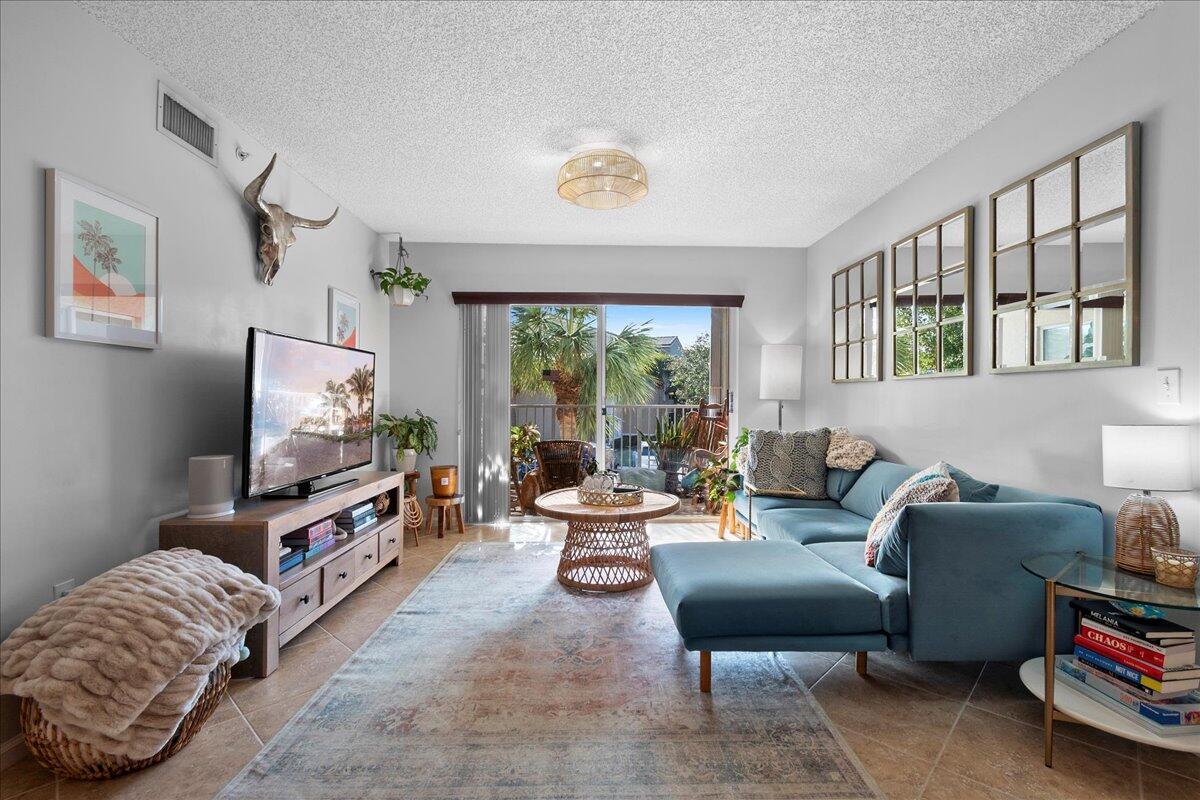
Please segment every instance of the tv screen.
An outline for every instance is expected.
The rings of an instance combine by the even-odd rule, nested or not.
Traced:
[[[290,337],[251,327],[247,347],[246,426],[243,471],[243,495],[253,497],[371,463],[375,356],[372,352]]]

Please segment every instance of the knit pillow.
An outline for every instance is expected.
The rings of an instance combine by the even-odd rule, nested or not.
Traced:
[[[903,482],[891,495],[876,516],[869,527],[865,548],[865,563],[869,566],[875,566],[881,542],[904,507],[911,503],[955,502],[959,500],[958,488],[943,461],[916,473]]]
[[[835,427],[830,429],[830,443],[826,459],[827,467],[853,471],[860,470],[874,458],[876,453],[875,446],[868,441],[852,436],[846,427]]]
[[[758,494],[817,499],[826,499],[826,460],[829,443],[829,428],[820,428],[806,431],[788,432],[756,430],[749,433],[749,457],[745,474],[747,484]]]

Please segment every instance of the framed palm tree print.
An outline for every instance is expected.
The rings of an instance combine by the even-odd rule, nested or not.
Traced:
[[[159,217],[154,212],[134,202],[61,171],[46,169],[46,336],[58,338],[145,348],[161,347],[162,294],[159,277],[158,246]]]

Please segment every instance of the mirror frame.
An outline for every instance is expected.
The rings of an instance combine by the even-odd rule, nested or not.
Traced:
[[[989,197],[989,303],[990,373],[1004,373],[1129,366],[1137,366],[1139,361],[1140,221],[1140,123],[1134,120],[992,193]],[[1123,136],[1125,140],[1125,195],[1123,204],[1080,220],[1080,158]],[[1126,350],[1123,358],[1103,361],[1081,361],[1080,331],[1083,319],[1081,301],[1083,296],[1124,290],[1123,325],[1127,333]],[[1124,274],[1121,280],[1081,287],[1080,265],[1081,230],[1122,214],[1125,220]],[[1035,358],[1035,310],[1041,305],[1068,300],[1072,308],[1071,361],[1037,364]],[[1034,180],[1064,165],[1070,164],[1071,218],[1069,224],[1034,236]],[[1036,298],[1036,243],[1066,234],[1071,235],[1071,286],[1069,290]],[[1028,247],[1026,299],[1001,305],[996,302],[996,267],[998,257],[1021,247]],[[1000,314],[1023,310],[1026,318],[1025,366],[997,367],[997,327]],[[1026,195],[1026,237],[996,250],[997,227],[996,200],[1016,189],[1023,189]]]
[[[891,309],[889,331],[893,356],[891,375],[892,379],[901,380],[970,376],[973,372],[973,342],[971,334],[971,323],[974,253],[974,206],[969,204],[903,237],[891,245],[891,267],[889,296]],[[911,287],[916,298],[917,285],[931,279],[935,281],[934,323],[918,326],[915,313],[910,325],[897,329],[895,310],[897,293]],[[941,313],[941,287],[948,266],[957,272],[960,262],[964,281],[963,296],[963,315],[950,320],[943,320]],[[963,341],[964,369],[952,372],[945,371],[942,363],[941,330],[948,325],[963,325]],[[963,261],[948,265],[942,264],[942,227],[961,217],[964,221]],[[916,371],[918,331],[933,330],[938,332],[937,368],[934,372],[922,374]],[[896,336],[910,334],[913,340],[913,375],[896,376],[894,359]],[[923,278],[917,274],[919,255],[917,244],[919,237],[927,235],[935,232],[936,267],[931,276]],[[896,251],[907,243],[912,245],[913,281],[900,286],[896,285]]]
[[[830,380],[835,383],[873,382],[882,380],[882,338],[881,331],[883,300],[883,273],[884,253],[881,249],[836,271],[831,275],[830,362]],[[876,299],[875,312],[874,336],[866,336],[867,326],[862,324],[859,338],[851,340],[848,336],[845,342],[836,342],[836,320],[838,311],[847,311],[851,305],[866,306],[867,301],[872,298]],[[859,343],[862,366],[866,366],[865,343],[875,340],[875,373],[873,377],[837,378],[836,361],[838,347],[844,347],[848,353],[850,344]],[[837,306],[837,278],[855,268],[859,268],[860,281],[859,300],[850,303],[848,290],[845,304]],[[867,296],[864,291],[866,265],[875,259],[875,294]]]

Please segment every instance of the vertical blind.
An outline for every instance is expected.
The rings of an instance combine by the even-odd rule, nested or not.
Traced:
[[[507,520],[509,497],[509,459],[510,313],[508,304],[470,304],[461,306],[463,359],[462,392],[463,452],[460,470],[463,486],[465,514],[468,522],[488,524]]]

